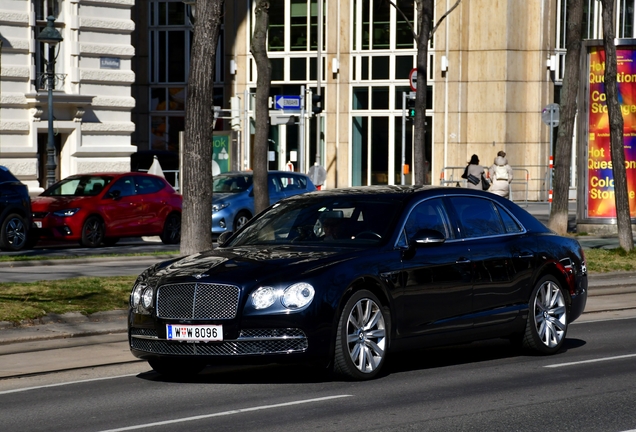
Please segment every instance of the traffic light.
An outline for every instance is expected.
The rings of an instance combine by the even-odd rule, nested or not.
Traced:
[[[313,115],[321,114],[322,110],[322,106],[323,98],[322,94],[312,94],[312,111]]]
[[[412,119],[414,119],[416,115],[415,102],[415,98],[412,98],[408,97],[407,100],[407,118]]]
[[[240,114],[240,101],[238,97],[235,96],[230,98],[231,116],[231,126],[232,130],[237,131],[241,129]]]

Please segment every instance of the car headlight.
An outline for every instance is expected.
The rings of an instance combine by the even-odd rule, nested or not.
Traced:
[[[60,217],[69,217],[74,215],[81,209],[79,208],[73,208],[71,209],[66,209],[53,212],[53,215]]]
[[[151,287],[147,287],[143,292],[141,299],[142,305],[147,310],[151,308],[153,297],[153,290]]]
[[[215,204],[212,206],[212,210],[213,212],[217,212],[229,206],[231,204],[229,203],[222,203],[220,204]]]
[[[293,309],[299,309],[305,307],[314,299],[315,291],[312,285],[303,282],[294,284],[285,289],[281,302],[286,308]]]
[[[144,289],[148,286],[144,283],[137,283],[133,288],[130,301],[132,307],[135,308],[140,304],[142,293]]]
[[[271,287],[260,287],[251,294],[252,303],[255,309],[259,310],[268,308],[276,301],[277,295],[276,291]]]

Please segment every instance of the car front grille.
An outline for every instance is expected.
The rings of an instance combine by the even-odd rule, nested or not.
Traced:
[[[270,354],[287,354],[304,352],[308,346],[307,337],[301,329],[258,329],[241,331],[238,339],[220,342],[202,343],[190,343],[169,341],[156,338],[156,331],[132,328],[131,348],[150,353],[168,355],[221,356],[259,355]]]
[[[42,219],[46,217],[49,213],[50,212],[35,212],[31,215],[33,215],[33,218],[40,219]]]
[[[231,319],[235,317],[238,309],[239,295],[239,288],[235,286],[204,283],[181,283],[161,286],[157,292],[157,317],[167,319],[186,319],[190,320]]]

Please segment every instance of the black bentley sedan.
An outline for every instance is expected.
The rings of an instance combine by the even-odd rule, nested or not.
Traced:
[[[314,192],[285,199],[258,215],[236,233],[223,233],[217,249],[152,265],[137,278],[130,297],[129,340],[132,353],[160,373],[170,375],[196,374],[207,365],[246,363],[310,362],[324,365],[347,378],[362,380],[376,377],[390,353],[400,350],[504,337],[539,354],[555,354],[563,345],[569,324],[582,314],[587,300],[587,273],[583,250],[576,240],[558,236],[514,203],[490,193],[459,188],[420,186],[372,186]]]

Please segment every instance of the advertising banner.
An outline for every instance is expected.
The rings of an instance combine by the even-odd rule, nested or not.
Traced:
[[[212,165],[213,175],[218,175],[218,174],[230,171],[231,163],[231,156],[230,137],[229,133],[223,134],[215,132],[213,136],[213,158]]]
[[[610,147],[609,121],[604,82],[605,64],[605,53],[602,47],[591,47],[589,57],[589,71],[588,94],[589,100],[587,174],[587,218],[616,218],[614,191],[614,183]],[[627,181],[631,218],[636,217],[636,47],[617,47],[617,76],[619,100],[624,120],[624,146]]]

